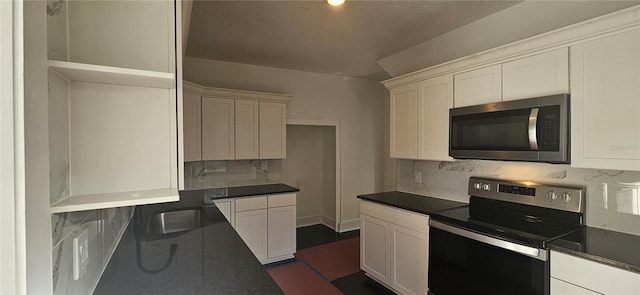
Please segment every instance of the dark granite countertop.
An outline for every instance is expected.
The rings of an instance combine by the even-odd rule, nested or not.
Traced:
[[[361,199],[378,203],[419,213],[428,215],[435,212],[465,206],[468,204],[437,198],[395,191],[390,192],[386,192],[363,195],[356,196]]]
[[[258,185],[234,187],[191,190],[180,191],[180,195],[181,199],[186,198],[196,198],[201,201],[203,196],[210,200],[217,199],[232,198],[248,196],[264,195],[286,193],[298,192],[299,189],[282,183],[278,184],[272,184]]]
[[[188,202],[180,202],[137,206],[134,215],[103,274],[94,293],[96,294],[284,294],[257,259],[220,212],[215,206],[195,207]],[[150,234],[147,225],[153,213],[194,207],[201,212],[201,226],[192,230],[165,234]]]
[[[584,227],[583,229],[549,243],[550,249],[619,268],[635,272],[640,274],[640,236],[591,227]]]

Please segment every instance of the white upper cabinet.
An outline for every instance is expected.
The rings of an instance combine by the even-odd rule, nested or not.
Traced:
[[[569,66],[568,47],[519,59],[502,64],[502,87],[503,85],[502,100],[505,101],[557,94],[569,93]]]
[[[261,159],[281,158],[286,158],[286,104],[280,103],[260,102],[259,105],[260,114],[259,149],[259,154]]]
[[[418,83],[418,132],[417,136],[418,142],[418,159],[448,161],[454,160],[448,156],[449,138],[449,109],[453,107],[453,75],[446,75],[440,77],[429,79]]]
[[[500,64],[495,65],[470,71],[454,75],[455,83],[455,96],[454,103],[455,107],[461,107],[496,102],[500,102],[502,98],[502,69]]]
[[[259,158],[259,101],[252,101],[236,100],[235,103],[235,159],[255,159]]]
[[[525,57],[511,61],[455,75],[455,98],[454,103],[455,107],[461,107],[496,102],[544,96],[569,92],[568,57],[568,48],[562,48],[557,50]]]
[[[229,99],[206,97],[202,97],[202,160],[230,160],[235,158],[235,122],[234,99]]]
[[[188,93],[184,93],[183,98],[183,108],[184,112],[183,121],[183,131],[184,136],[183,140],[184,144],[184,161],[198,161],[202,159],[201,150],[201,99],[200,95]]]
[[[575,167],[640,171],[640,29],[629,31],[581,43],[571,47],[571,135],[571,165]]]
[[[391,89],[390,98],[390,154],[391,158],[402,158],[417,159],[417,127],[418,123],[417,118],[417,105],[418,107],[417,94],[418,91],[416,83],[411,84]]]
[[[185,89],[189,90],[184,95],[184,143],[185,161],[211,160],[258,159],[286,158],[286,102],[291,98],[287,95],[218,88],[204,87],[190,82],[184,81]],[[199,152],[201,156],[195,156]]]

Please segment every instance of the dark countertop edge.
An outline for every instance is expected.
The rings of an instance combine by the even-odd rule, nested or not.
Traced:
[[[134,220],[136,212],[134,212],[131,218],[124,229],[116,247],[113,250],[112,256],[104,267],[103,271],[98,280],[94,288],[93,292],[100,291],[98,288],[99,287],[105,271],[106,271],[109,266],[111,258],[114,256],[121,246],[121,244],[127,231],[132,231],[135,225]],[[275,288],[281,292],[280,294],[284,294],[284,292],[273,278],[268,273],[267,269],[255,256],[250,249],[246,244],[247,243],[242,242],[237,244],[237,247],[243,247],[245,251],[251,255],[254,259],[256,264],[255,265],[256,268],[261,268],[266,273],[266,277],[270,278],[270,280]],[[213,215],[217,216],[217,220],[221,221],[225,223],[230,227],[233,228],[230,222],[224,217],[222,213],[216,205],[207,205],[208,210],[216,210],[212,211]],[[242,241],[242,239],[234,228],[233,230],[234,237],[238,240]],[[202,228],[210,226],[213,222],[212,223],[203,225]],[[149,205],[137,205],[140,206],[153,206],[154,204]],[[160,205],[164,205],[168,203],[163,203]]]
[[[357,198],[360,199],[401,209],[407,210],[413,212],[426,215],[430,215],[437,212],[457,208],[469,205],[468,204],[460,202],[445,199],[429,196],[421,195],[399,191],[389,191],[391,192],[376,193],[360,195],[357,195]],[[441,202],[446,202],[451,203],[451,206],[443,209],[435,210],[421,210],[421,209],[406,205],[383,200],[375,198],[376,195],[389,194],[408,195],[414,197],[423,198],[427,198],[424,200],[435,200]]]
[[[283,183],[278,184],[269,184],[245,186],[215,188],[185,190],[180,191],[180,193],[185,193],[189,194],[196,193],[201,193],[205,194],[209,191],[214,192],[208,199],[214,200],[223,199],[238,198],[242,197],[264,195],[288,193],[298,192],[301,190]],[[227,195],[216,195],[215,192],[218,192],[222,190],[227,190]]]
[[[640,274],[640,265],[634,263],[630,263],[622,261],[618,259],[614,259],[605,257],[601,255],[591,253],[587,253],[583,251],[579,250],[572,249],[563,245],[562,237],[561,239],[553,241],[548,244],[548,248],[555,251],[599,263],[609,266],[636,273],[636,274]]]

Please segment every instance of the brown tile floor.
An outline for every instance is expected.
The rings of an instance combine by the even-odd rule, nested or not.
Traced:
[[[337,233],[328,227],[321,225],[311,225],[313,226],[302,227],[297,229],[297,249],[299,250],[328,243],[334,242],[359,236],[360,232],[357,230],[344,233]],[[362,294],[373,295],[379,295],[395,294],[384,287],[366,276],[363,271],[338,279],[331,282],[337,288],[347,295],[358,295]],[[268,267],[276,266],[296,261],[292,259],[267,266]]]

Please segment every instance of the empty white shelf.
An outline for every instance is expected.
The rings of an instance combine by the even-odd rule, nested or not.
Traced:
[[[159,203],[178,201],[179,197],[178,189],[173,188],[161,189],[129,192],[96,194],[86,195],[80,195],[70,196],[55,203],[50,206],[50,213],[59,213],[79,211],[99,209],[119,207],[141,205]]]
[[[80,63],[63,61],[49,60],[49,66],[52,70],[71,81],[78,81],[99,83],[123,85],[148,87],[172,89],[176,87],[175,79],[175,75],[170,73],[106,66]]]

